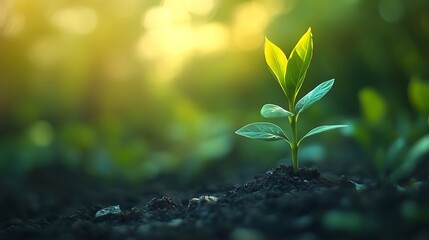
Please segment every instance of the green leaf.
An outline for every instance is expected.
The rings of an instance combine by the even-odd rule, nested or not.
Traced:
[[[322,98],[332,87],[334,83],[334,79],[331,79],[320,84],[301,99],[297,102],[295,109],[297,113],[298,114],[299,114],[309,107],[314,103]]]
[[[348,126],[346,125],[323,125],[325,126],[320,126],[313,129],[309,131],[306,135],[302,137],[298,143],[298,146],[302,140],[310,136],[323,132],[339,128],[343,128]]]
[[[275,141],[284,139],[285,140],[289,143],[291,142],[289,140],[283,131],[280,127],[274,124],[266,122],[258,122],[256,123],[252,123],[245,126],[236,131],[235,133],[239,135],[253,139],[256,139],[268,141]]]
[[[415,143],[413,144],[404,160],[402,164],[396,168],[394,172],[391,174],[391,178],[395,180],[398,180],[412,173],[418,166],[420,162],[420,161],[425,160],[424,155],[428,153],[429,151],[429,135],[425,135]]]
[[[311,29],[310,27],[307,32],[303,35],[296,45],[292,51],[290,56],[286,64],[285,84],[286,86],[286,94],[290,100],[294,101],[302,85],[304,80],[312,57],[313,49],[313,43]]]
[[[267,38],[265,38],[265,47],[264,51],[265,55],[265,58],[270,70],[276,78],[286,95],[285,74],[286,70],[287,60],[286,56],[282,50],[274,44]]]
[[[408,87],[408,93],[410,102],[415,109],[420,113],[425,115],[429,115],[429,83],[415,77],[416,78],[413,78]]]
[[[272,104],[266,104],[262,107],[261,111],[261,115],[266,118],[275,118],[288,117],[293,116],[293,113],[290,112],[284,109],[279,106]]]
[[[373,125],[378,125],[376,124],[381,123],[385,116],[387,111],[387,106],[386,102],[381,94],[380,94],[375,90],[371,88],[365,88],[361,90],[358,93],[360,105],[363,116],[366,122]]]

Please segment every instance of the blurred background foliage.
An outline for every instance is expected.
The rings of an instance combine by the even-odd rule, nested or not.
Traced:
[[[308,27],[312,26],[314,37],[314,56],[300,96],[321,82],[333,78],[337,79],[334,88],[324,99],[305,113],[301,120],[301,133],[317,125],[347,122],[352,126],[340,134],[334,133],[318,136],[306,142],[301,152],[302,161],[314,161],[316,165],[351,166],[355,163],[376,161],[379,150],[401,138],[411,144],[428,134],[429,96],[429,2],[425,0],[250,0],[163,0],[111,0],[2,0],[0,4],[0,174],[4,179],[21,178],[37,167],[59,165],[81,170],[106,179],[147,180],[172,174],[185,181],[199,177],[220,177],[252,173],[281,162],[290,163],[287,144],[250,141],[234,135],[234,131],[246,123],[262,120],[258,111],[265,102],[287,106],[286,98],[267,68],[263,54],[263,40],[265,35],[288,53]]]

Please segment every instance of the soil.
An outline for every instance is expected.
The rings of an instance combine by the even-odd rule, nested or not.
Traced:
[[[102,184],[93,179],[71,171],[43,170],[35,173],[24,183],[3,182],[0,192],[0,239],[221,239],[242,240],[297,239],[315,240],[320,239],[429,239],[429,185],[427,180],[399,187],[391,184],[380,184],[373,180],[321,174],[317,169],[302,168],[296,176],[290,166],[281,165],[251,178],[232,185],[205,185],[190,189],[168,189],[164,184],[155,182],[138,186]],[[100,210],[119,204],[121,211],[96,217]]]

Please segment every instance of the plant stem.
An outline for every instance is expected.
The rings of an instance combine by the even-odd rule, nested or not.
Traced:
[[[291,148],[292,152],[292,164],[294,172],[296,175],[298,172],[298,146],[296,122],[296,117],[294,116],[293,115],[291,123],[292,139],[292,144]]]
[[[296,128],[297,120],[297,116],[294,114],[293,116],[289,118],[291,129],[292,139],[291,143],[292,157],[292,165],[295,175],[296,173],[297,175],[299,166],[298,165],[298,148],[297,127]],[[294,113],[295,111],[295,105],[294,101],[290,103],[289,109]]]

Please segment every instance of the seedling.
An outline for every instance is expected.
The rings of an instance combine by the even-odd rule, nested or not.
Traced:
[[[269,141],[285,140],[291,148],[292,152],[292,164],[295,175],[298,173],[298,150],[302,140],[310,136],[323,132],[334,129],[346,127],[346,125],[326,125],[317,127],[311,130],[301,138],[298,138],[297,127],[298,118],[301,113],[323,97],[332,87],[334,83],[334,79],[323,82],[296,102],[296,98],[305,78],[312,57],[313,47],[311,28],[306,32],[300,39],[288,58],[281,49],[266,38],[265,39],[265,58],[269,68],[280,85],[288,100],[290,110],[286,110],[279,106],[272,104],[265,104],[260,111],[262,116],[266,118],[287,118],[289,122],[292,136],[288,137],[280,127],[274,124],[267,122],[258,122],[249,124],[236,131],[236,134],[253,139],[257,139]]]

